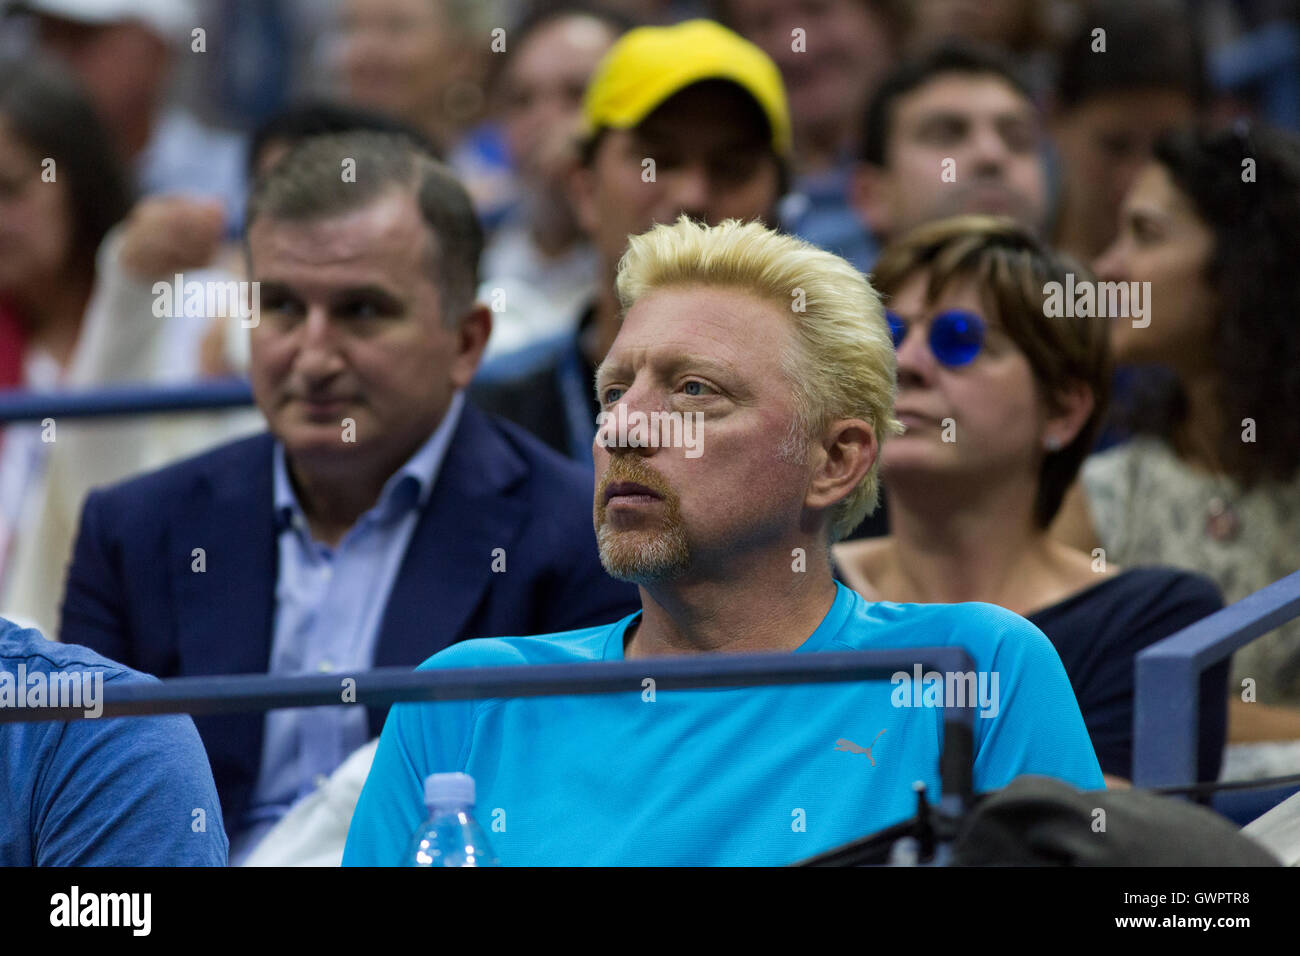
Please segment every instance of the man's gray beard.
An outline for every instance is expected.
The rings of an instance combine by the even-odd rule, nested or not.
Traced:
[[[690,564],[690,549],[683,530],[678,524],[652,531],[616,531],[603,522],[597,533],[600,560],[607,573],[615,579],[641,585],[654,583],[678,577],[686,571]]]

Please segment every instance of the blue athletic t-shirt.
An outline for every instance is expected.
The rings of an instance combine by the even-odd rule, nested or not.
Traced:
[[[778,865],[804,858],[910,817],[915,811],[914,780],[924,780],[933,801],[939,799],[942,708],[894,704],[919,701],[900,683],[877,681],[712,690],[658,691],[651,702],[643,692],[402,704],[392,707],[348,834],[343,865],[404,865],[412,834],[424,818],[423,779],[433,772],[464,771],[477,780],[476,815],[502,865]],[[868,602],[838,583],[836,599],[820,626],[795,653],[955,645],[965,647],[990,694],[997,673],[996,714],[976,712],[974,782],[977,792],[1000,788],[1022,773],[1054,776],[1084,790],[1104,787],[1101,772],[1063,666],[1048,639],[1026,619],[990,604],[929,605]],[[640,611],[611,625],[537,637],[471,640],[446,648],[419,669],[623,660],[624,633]]]
[[[229,852],[220,805],[206,752],[191,718],[180,713],[159,716],[9,723],[0,724],[0,866],[226,866]],[[88,704],[83,688],[100,704],[103,687],[158,680],[120,665],[84,647],[48,641],[37,632],[0,618],[0,707],[30,706],[34,702]],[[52,699],[59,683],[79,685],[77,698]]]

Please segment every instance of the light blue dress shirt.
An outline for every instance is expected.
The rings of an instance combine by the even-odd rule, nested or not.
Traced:
[[[289,478],[283,447],[277,441],[273,455],[274,502],[277,519],[279,564],[270,673],[276,675],[328,674],[372,668],[383,611],[420,514],[432,490],[465,401],[457,391],[440,425],[402,468],[389,477],[375,505],[358,519],[333,550],[314,540]],[[365,707],[273,709],[266,714],[261,766],[248,811],[231,832],[231,862],[238,865],[297,799],[313,791],[347,756],[370,739]]]

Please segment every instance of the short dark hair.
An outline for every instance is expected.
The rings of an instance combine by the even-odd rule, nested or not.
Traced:
[[[89,272],[94,268],[96,252],[106,233],[128,214],[135,196],[112,138],[77,79],[59,63],[37,55],[0,61],[0,117],[28,150],[42,159],[54,159],[57,179],[66,184],[69,199],[70,259],[78,271]]]
[[[368,131],[315,136],[300,143],[255,186],[247,205],[245,236],[259,217],[296,221],[316,219],[362,208],[394,188],[414,193],[423,220],[429,232],[433,277],[441,293],[445,322],[452,326],[472,307],[477,288],[479,264],[484,243],[483,230],[468,194],[451,170],[403,135]],[[343,178],[344,163],[352,160],[355,177]]]
[[[1094,0],[1082,8],[1074,32],[1063,42],[1058,59],[1057,99],[1062,108],[1070,109],[1093,97],[1116,92],[1154,88],[1185,91],[1195,106],[1202,106],[1208,97],[1204,52],[1185,5],[1174,0]],[[1104,30],[1105,52],[1094,52],[1094,30]]]
[[[270,145],[282,143],[290,147],[307,138],[314,136],[363,130],[403,134],[435,158],[443,159],[442,152],[422,131],[390,115],[365,108],[322,98],[309,98],[297,102],[273,114],[253,130],[248,143],[247,166],[250,180],[255,176],[262,154]]]
[[[1300,287],[1296,276],[1295,249],[1300,248],[1300,139],[1285,131],[1244,124],[1213,132],[1190,129],[1168,133],[1155,145],[1154,156],[1215,238],[1203,275],[1216,294],[1212,355],[1217,372],[1222,423],[1215,450],[1226,473],[1248,489],[1262,480],[1292,481],[1300,469]],[[1188,414],[1186,395],[1176,378],[1143,371],[1135,397],[1118,421],[1123,428],[1169,441]],[[1242,420],[1249,418],[1256,423],[1256,441],[1241,441]],[[1252,160],[1254,179],[1242,179],[1245,160]]]
[[[507,44],[504,51],[490,60],[489,88],[494,87],[500,82],[506,67],[525,44],[530,36],[541,28],[559,19],[584,17],[600,21],[616,38],[640,25],[641,21],[623,10],[595,0],[536,0],[526,6],[514,24],[509,28]]]
[[[1033,97],[1030,88],[1011,63],[996,51],[965,42],[947,42],[920,56],[902,62],[886,75],[868,105],[859,150],[859,159],[877,167],[885,167],[897,101],[940,76],[948,74],[985,75],[998,77],[1032,103]]]
[[[1092,281],[1091,272],[1068,256],[1057,252],[1019,223],[1003,217],[962,216],[921,225],[887,246],[874,267],[872,283],[885,297],[894,293],[916,274],[927,274],[926,300],[935,301],[954,279],[970,279],[1031,367],[1040,395],[1052,408],[1065,388],[1078,381],[1091,390],[1095,404],[1087,420],[1069,444],[1043,456],[1034,504],[1034,519],[1040,530],[1049,527],[1095,440],[1109,403],[1111,370],[1108,319],[1095,316],[1048,318],[1045,313],[1044,288],[1053,281],[1066,285],[1070,272],[1083,281]]]

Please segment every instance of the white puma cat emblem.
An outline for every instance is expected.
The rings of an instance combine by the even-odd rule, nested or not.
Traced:
[[[846,738],[839,738],[836,742],[835,751],[867,755],[872,766],[874,766],[874,758],[872,754],[872,748],[886,730],[882,730],[873,740],[872,745],[864,748],[850,740]]]

